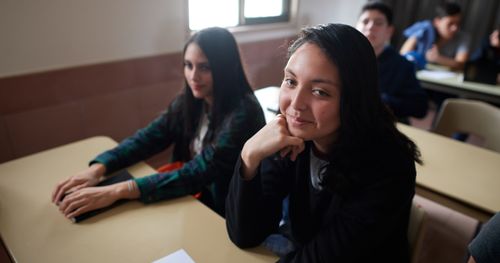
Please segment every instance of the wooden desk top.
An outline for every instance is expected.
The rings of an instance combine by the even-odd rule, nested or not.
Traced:
[[[241,250],[231,243],[227,235],[224,219],[193,198],[187,197],[145,205],[137,201],[132,201],[77,224],[65,219],[50,199],[51,191],[57,182],[85,168],[89,160],[99,153],[116,145],[114,141],[106,137],[94,137],[5,163],[0,165],[0,234],[14,260],[20,262],[151,262],[182,248],[197,262],[274,262],[278,259],[263,247],[250,250]],[[143,162],[128,169],[130,173],[138,177],[150,174],[154,171]]]
[[[398,124],[398,128],[415,142],[421,150],[424,166],[417,165],[417,184],[437,192],[443,194],[484,210],[493,213],[500,211],[500,154],[496,152],[481,148],[413,127],[402,124]]]

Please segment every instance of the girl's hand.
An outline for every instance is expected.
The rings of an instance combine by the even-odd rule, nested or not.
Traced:
[[[130,191],[128,184],[132,183],[136,184],[132,181],[128,182],[123,182],[107,186],[97,187],[86,187],[73,192],[64,197],[59,206],[59,210],[68,218],[72,218],[86,212],[97,209],[109,206],[119,199],[126,198]]]
[[[99,182],[100,178],[104,175],[105,171],[105,166],[96,162],[85,170],[58,183],[52,193],[52,202],[58,205],[62,198],[66,193],[76,191],[85,187],[96,186]]]
[[[284,157],[288,154],[290,154],[290,159],[294,161],[296,160],[298,154],[304,150],[304,143],[303,139],[291,135],[288,130],[286,120],[284,116],[280,114],[265,126],[246,142],[242,150],[241,157],[243,161],[242,166],[242,177],[249,180],[255,176],[256,170],[262,160],[267,157],[279,151],[281,156]]]

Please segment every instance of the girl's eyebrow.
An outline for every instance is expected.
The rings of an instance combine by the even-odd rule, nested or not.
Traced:
[[[288,74],[289,73],[295,77],[296,75],[291,69],[287,68],[285,68],[285,70]]]
[[[328,79],[317,78],[312,80],[313,83],[322,83],[329,84],[335,86],[339,86],[339,84],[338,83]],[[295,77],[296,77],[296,75],[291,69],[287,68],[285,68],[285,71]]]
[[[313,79],[312,82],[315,83],[322,83],[329,84],[334,86],[338,86],[339,85],[335,82],[331,80],[325,79]]]
[[[204,66],[208,66],[211,64],[207,61],[199,62],[200,63],[195,63],[188,59],[184,59],[184,63],[188,63],[198,65]]]

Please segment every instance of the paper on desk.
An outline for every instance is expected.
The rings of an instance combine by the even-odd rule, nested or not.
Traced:
[[[154,263],[195,263],[194,261],[187,253],[184,249],[180,249],[164,257],[153,262]]]
[[[447,71],[438,71],[426,70],[422,70],[418,72],[418,76],[420,77],[436,79],[441,79],[454,78],[458,76],[458,73]]]

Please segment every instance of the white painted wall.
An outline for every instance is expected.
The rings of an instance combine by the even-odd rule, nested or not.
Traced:
[[[92,64],[155,55],[181,51],[188,36],[187,23],[187,0],[13,0],[0,0],[0,77],[10,76],[75,66]],[[355,23],[361,6],[366,0],[299,0],[298,5],[297,23],[279,26],[274,28],[247,32],[234,32],[238,42],[248,42],[289,36],[297,33],[302,26],[330,22]]]
[[[355,26],[362,6],[368,1],[366,0],[301,0],[299,4],[299,24],[302,26],[310,26],[319,24],[334,23],[342,23]]]
[[[0,76],[4,76],[88,64],[146,56],[177,51],[182,47],[186,34],[186,23],[184,19],[184,0],[45,0],[41,1],[33,0],[0,0]]]

